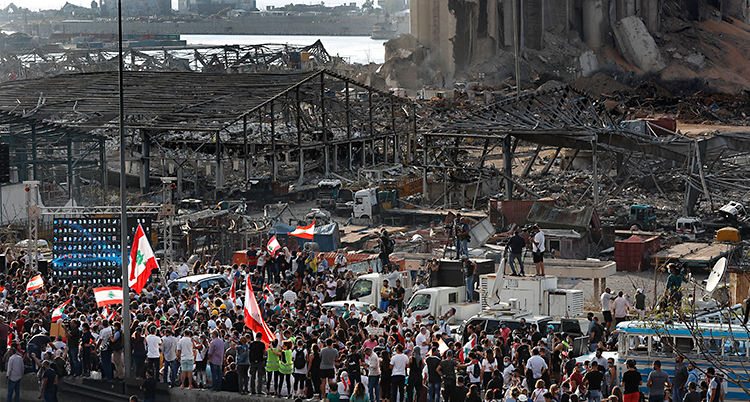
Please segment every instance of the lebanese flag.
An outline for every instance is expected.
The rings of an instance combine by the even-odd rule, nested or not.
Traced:
[[[68,300],[59,306],[54,309],[52,314],[51,319],[52,322],[56,322],[65,315],[63,313],[65,306],[73,299],[68,299]]]
[[[314,232],[315,222],[313,221],[310,225],[302,227],[298,226],[295,230],[288,234],[289,235],[305,239],[312,240],[314,236]]]
[[[195,294],[196,302],[196,311],[199,311],[201,307],[201,302],[200,297],[197,290],[196,290]]]
[[[236,279],[233,279],[232,282],[229,292],[229,296],[233,302],[234,304],[236,301]]]
[[[275,255],[277,252],[281,250],[280,244],[278,242],[275,236],[273,236],[269,241],[267,245],[267,249],[271,255]]]
[[[123,289],[119,287],[101,287],[97,288],[94,288],[94,295],[98,306],[100,307],[108,305],[119,304],[123,303]]]
[[[276,338],[264,320],[252,289],[250,278],[247,278],[246,287],[244,309],[245,325],[255,333],[261,332],[262,336],[262,341],[267,345]]]
[[[439,339],[438,340],[438,350],[439,354],[438,357],[443,355],[449,348],[446,344],[442,338],[441,338]]]
[[[267,291],[271,294],[273,294],[273,291],[268,284],[265,284],[265,290],[269,290]],[[267,300],[267,298],[264,293],[263,298],[265,300]]]
[[[30,279],[26,287],[26,291],[29,292],[42,288],[44,285],[44,281],[40,273]]]
[[[140,223],[136,231],[130,254],[129,275],[129,287],[133,289],[139,295],[147,283],[152,270],[160,270],[152,249]]]

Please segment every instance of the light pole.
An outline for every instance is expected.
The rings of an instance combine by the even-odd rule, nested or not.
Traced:
[[[127,200],[125,170],[125,131],[124,124],[125,120],[124,113],[124,85],[123,72],[124,68],[123,57],[122,1],[118,0],[118,58],[119,66],[118,70],[119,86],[119,134],[120,156],[120,196],[121,212],[120,216],[121,230],[121,247],[122,279],[123,297],[122,320],[122,332],[125,373],[124,375],[125,379],[131,378],[130,355],[131,351],[130,336],[129,288],[128,262],[127,243]]]

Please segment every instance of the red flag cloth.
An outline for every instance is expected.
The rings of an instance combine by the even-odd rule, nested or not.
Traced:
[[[302,227],[298,226],[295,230],[289,233],[289,235],[305,239],[312,240],[314,236],[314,232],[315,222],[314,222],[309,225]]]
[[[246,287],[244,309],[245,325],[255,333],[261,332],[262,336],[262,340],[267,346],[275,337],[275,336],[266,323],[263,318],[252,288],[250,278],[247,278]]]
[[[44,285],[44,281],[41,275],[42,274],[37,274],[37,275],[31,278],[28,283],[26,287],[26,291],[29,292],[42,288]]]
[[[234,304],[235,302],[236,304],[236,279],[233,279],[232,282],[229,292],[229,296]]]
[[[134,290],[136,294],[140,294],[148,281],[152,270],[160,270],[152,249],[140,223],[135,234],[130,253],[129,274],[129,286]]]
[[[51,315],[51,320],[52,322],[56,322],[61,318],[62,318],[64,314],[63,313],[65,306],[73,299],[68,299],[68,300],[53,310],[52,317]]]

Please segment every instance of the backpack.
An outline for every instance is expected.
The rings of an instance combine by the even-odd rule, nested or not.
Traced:
[[[481,368],[479,363],[478,362],[474,365],[473,372],[473,376],[476,378],[481,378]]]
[[[294,368],[300,370],[304,368],[306,364],[305,354],[304,350],[302,350],[298,349],[297,351],[296,349],[296,356],[294,360]]]

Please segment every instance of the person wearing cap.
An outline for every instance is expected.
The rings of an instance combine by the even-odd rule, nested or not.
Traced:
[[[545,269],[543,260],[545,249],[545,236],[542,230],[536,224],[533,229],[534,235],[532,239],[532,246],[533,260],[536,266],[536,276],[545,276]]]
[[[645,303],[646,297],[643,292],[642,288],[638,288],[636,292],[635,299],[635,304],[634,306],[641,320],[644,319],[645,315]]]

